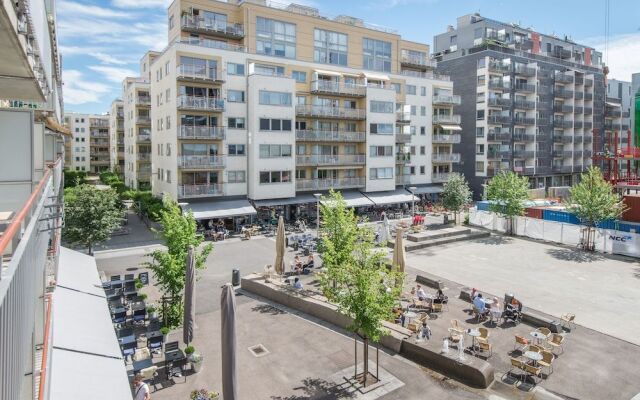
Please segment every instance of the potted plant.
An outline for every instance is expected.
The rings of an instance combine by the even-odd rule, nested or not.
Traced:
[[[190,400],[218,400],[219,398],[219,393],[214,391],[209,391],[205,389],[201,389],[199,390],[195,390],[191,392],[190,396]]]
[[[167,327],[162,327],[160,330],[163,336],[163,342],[166,342],[167,336],[169,332],[169,328]]]
[[[158,317],[158,313],[156,307],[152,304],[147,307],[147,313],[148,313],[150,318],[153,319],[157,319]]]
[[[146,300],[148,297],[148,295],[144,293],[140,294],[139,296],[142,300]]]
[[[202,355],[199,354],[195,352],[195,348],[190,345],[185,348],[185,354],[186,354],[189,361],[191,362],[192,366],[194,372],[197,373],[201,370],[203,358]]]

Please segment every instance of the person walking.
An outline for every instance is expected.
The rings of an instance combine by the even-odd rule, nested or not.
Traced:
[[[134,379],[134,400],[151,400],[150,391],[149,386],[144,382],[141,374],[137,374]]]

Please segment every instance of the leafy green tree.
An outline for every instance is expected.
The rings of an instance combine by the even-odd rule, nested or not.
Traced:
[[[458,222],[459,213],[466,204],[470,203],[472,197],[472,193],[463,175],[458,173],[452,173],[447,181],[444,185],[443,191],[441,195],[444,207],[448,210],[454,212],[456,222]]]
[[[362,384],[367,385],[368,369],[368,350],[370,341],[378,342],[387,331],[383,328],[383,321],[390,319],[392,315],[392,309],[399,297],[402,289],[401,285],[394,285],[398,281],[403,281],[403,274],[388,267],[384,253],[375,250],[374,233],[368,226],[358,226],[353,209],[347,208],[345,201],[339,193],[331,191],[328,198],[323,199],[321,227],[324,272],[320,276],[321,287],[330,302],[337,304],[339,311],[352,319],[349,329],[362,338],[364,346],[364,370]]]
[[[157,231],[166,246],[166,250],[156,250],[146,255],[152,260],[143,264],[150,268],[158,285],[165,296],[173,300],[162,310],[165,326],[176,327],[181,323],[183,310],[182,299],[185,282],[186,258],[190,246],[194,246],[196,269],[203,269],[207,259],[213,248],[210,243],[199,249],[200,244],[204,241],[203,236],[196,233],[197,225],[192,213],[183,214],[175,201],[165,198],[165,207],[160,213],[160,221],[161,229]]]
[[[64,171],[64,188],[72,188],[86,183],[86,175],[87,175],[85,171],[74,171],[66,169]]]
[[[63,239],[73,245],[81,245],[88,248],[88,253],[93,255],[93,248],[96,244],[107,240],[113,231],[121,225],[123,216],[121,204],[115,191],[111,189],[101,190],[92,185],[85,184],[64,191],[70,195],[65,197],[65,225],[63,229]]]
[[[603,221],[611,219],[618,219],[625,210],[625,206],[620,196],[614,192],[612,185],[604,179],[599,168],[591,166],[586,172],[582,174],[580,183],[570,188],[570,195],[565,204],[568,212],[575,214],[586,228],[583,236],[584,248],[592,252],[595,248],[595,228],[597,224]]]
[[[495,212],[507,219],[508,223],[507,232],[513,233],[513,218],[524,213],[524,207],[523,202],[528,199],[529,182],[527,177],[520,176],[511,171],[502,171],[491,179],[488,184],[486,190],[488,200],[492,201],[490,207],[491,211]]]

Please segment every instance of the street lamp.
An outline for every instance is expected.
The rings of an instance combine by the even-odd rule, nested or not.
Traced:
[[[317,221],[317,237],[319,241],[320,235],[320,201],[321,195],[320,193],[316,193],[313,195],[316,199]]]
[[[412,218],[415,218],[415,197],[414,193],[417,189],[417,187],[413,186],[412,186],[408,188],[408,189],[412,195]]]

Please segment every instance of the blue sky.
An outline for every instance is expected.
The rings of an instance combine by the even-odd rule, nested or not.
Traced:
[[[124,77],[138,74],[138,61],[147,49],[161,50],[167,43],[166,10],[169,0],[58,0],[58,31],[63,64],[65,107],[67,111],[99,113],[107,112],[112,100],[120,95],[120,84]],[[317,7],[321,13],[330,16],[344,14],[361,18],[368,22],[396,29],[406,39],[432,44],[434,34],[443,32],[448,25],[454,25],[458,16],[479,11],[483,16],[507,22],[516,22],[544,33],[554,33],[559,36],[570,35],[575,41],[593,46],[604,51],[604,18],[605,0],[539,0],[532,2],[516,1],[472,0],[299,0],[294,2]],[[630,80],[632,72],[640,71],[640,2],[636,0],[611,0],[611,19],[608,63],[611,69],[610,78]]]

